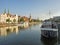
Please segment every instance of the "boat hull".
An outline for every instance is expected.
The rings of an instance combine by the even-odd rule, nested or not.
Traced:
[[[58,29],[50,29],[42,28],[41,31],[41,35],[45,37],[46,38],[52,38],[57,37],[58,33]]]

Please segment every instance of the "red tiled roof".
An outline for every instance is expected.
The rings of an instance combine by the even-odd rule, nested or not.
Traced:
[[[29,21],[28,17],[25,16],[21,17],[25,20],[23,21]]]

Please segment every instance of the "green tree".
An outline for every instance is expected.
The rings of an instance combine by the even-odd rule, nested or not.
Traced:
[[[13,19],[14,24],[16,21],[16,19]]]
[[[20,19],[18,19],[18,22],[20,22]]]
[[[5,22],[9,22],[7,23],[11,22],[10,18],[9,18],[5,20],[7,21]]]
[[[21,17],[20,22],[24,22],[24,19],[22,18]]]

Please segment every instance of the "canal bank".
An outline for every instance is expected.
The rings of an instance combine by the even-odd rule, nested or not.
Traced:
[[[0,27],[12,26],[17,26],[18,25],[23,26],[19,24],[21,24],[22,23],[17,24],[19,23],[0,23]],[[41,23],[39,22],[32,22],[30,23],[29,21],[29,25],[35,25]],[[23,24],[24,24],[24,23],[23,22]]]

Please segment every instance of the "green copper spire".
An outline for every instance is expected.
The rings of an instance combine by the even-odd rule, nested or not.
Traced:
[[[31,17],[31,12],[30,14],[30,19]]]
[[[32,18],[31,20],[31,12],[30,14],[29,20],[31,23]]]
[[[8,10],[8,15],[9,13],[9,8]]]
[[[4,15],[6,12],[6,8],[4,11]]]

